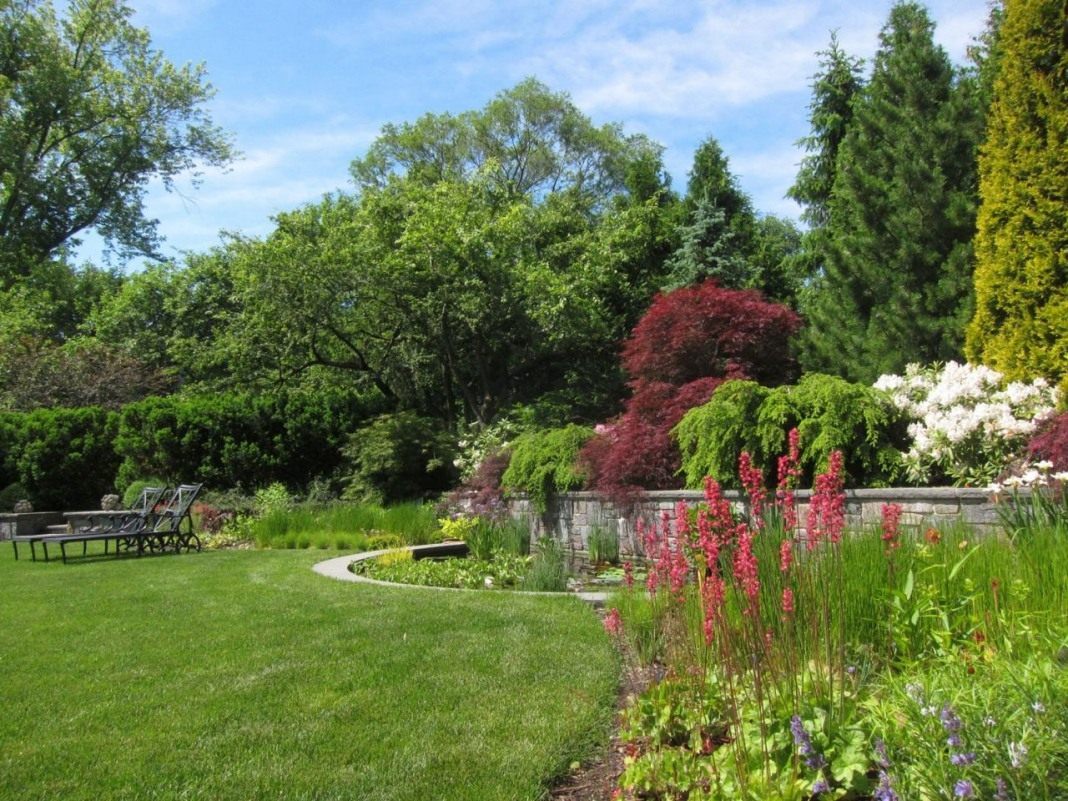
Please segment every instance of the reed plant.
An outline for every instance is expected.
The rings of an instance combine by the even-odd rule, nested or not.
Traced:
[[[601,526],[596,526],[590,531],[587,541],[587,548],[590,562],[594,564],[619,564],[620,558],[620,550],[618,532],[612,529]]]
[[[432,507],[414,503],[385,507],[372,504],[334,503],[329,505],[304,504],[272,509],[253,519],[249,525],[251,538],[262,548],[282,548],[325,547],[343,549],[361,549],[375,538],[394,537],[404,544],[415,545],[437,541],[439,529]]]

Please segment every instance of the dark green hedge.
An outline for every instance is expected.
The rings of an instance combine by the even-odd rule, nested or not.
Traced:
[[[24,486],[36,510],[55,510],[98,507],[101,496],[112,490],[119,461],[113,446],[118,426],[118,414],[96,407],[41,409],[26,413],[6,413],[0,416],[0,445],[3,449],[3,466],[5,485],[16,482]]]
[[[151,398],[122,408],[115,448],[121,460],[116,483],[121,487],[146,475],[157,475],[169,481],[197,481],[214,488],[236,488],[250,490],[279,481],[289,487],[304,487],[312,478],[333,476],[341,462],[340,451],[350,432],[358,428],[376,409],[376,403],[350,394],[303,394],[295,395],[226,395],[184,398],[175,396]]]
[[[125,406],[120,412],[109,412],[96,407],[40,409],[30,412],[0,413],[0,491],[16,482],[24,486],[36,510],[68,510],[76,507],[97,508],[101,496],[148,476],[158,476],[169,482],[202,482],[214,489],[255,489],[278,481],[292,488],[304,487],[314,477],[333,477],[342,462],[341,450],[350,433],[360,428],[373,415],[381,411],[378,400],[340,394],[223,395],[207,397],[156,397]]]

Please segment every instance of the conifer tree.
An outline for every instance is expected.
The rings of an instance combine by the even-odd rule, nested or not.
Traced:
[[[933,42],[933,25],[923,7],[910,1],[895,4],[881,33],[871,80],[854,105],[854,115],[838,153],[827,226],[827,257],[810,307],[805,366],[868,382],[885,372],[900,372],[908,362],[928,362],[958,357],[963,346],[964,328],[972,313],[972,250],[976,200],[975,151],[982,126],[973,91],[962,91],[946,53]]]
[[[715,278],[722,287],[739,288],[751,286],[757,269],[748,262],[756,247],[756,219],[750,199],[740,188],[719,143],[709,136],[697,149],[682,205],[683,219],[677,228],[678,246],[665,266],[669,272],[665,289],[675,289],[695,284],[710,277]]]
[[[1068,3],[1063,0],[1006,0],[1000,36],[1000,67],[994,86],[986,140],[980,158],[980,193],[975,274],[976,314],[968,329],[967,354],[1014,378],[1045,377],[1060,381],[1068,377]]]
[[[862,60],[848,55],[840,48],[836,34],[832,33],[828,49],[820,52],[820,71],[814,76],[812,85],[813,99],[809,106],[812,133],[798,142],[808,154],[802,159],[794,185],[788,190],[787,195],[803,206],[801,218],[815,228],[826,225],[829,215],[828,206],[834,179],[837,154],[853,115],[853,101],[862,87],[861,72]]]

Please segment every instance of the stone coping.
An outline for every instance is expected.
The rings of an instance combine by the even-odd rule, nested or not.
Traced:
[[[396,549],[381,549],[337,557],[317,563],[312,568],[314,572],[326,577],[342,581],[398,588],[453,592],[495,592],[534,596],[559,597],[575,597],[596,607],[604,606],[609,593],[599,592],[540,592],[516,590],[505,590],[491,591],[487,590],[403,584],[378,580],[356,574],[349,568],[352,564],[377,557]],[[467,552],[466,544],[458,541],[425,545],[407,546],[403,549],[412,552],[414,558],[428,558],[436,556],[456,556]]]
[[[962,499],[973,501],[987,501],[993,497],[993,493],[985,488],[941,487],[926,488],[922,487],[888,487],[886,488],[857,488],[844,490],[847,499],[872,500],[896,499],[908,502],[912,501]],[[674,499],[704,500],[703,490],[649,490],[636,499],[639,503],[643,500],[652,501]],[[556,494],[554,498],[562,500],[609,500],[601,493],[590,491],[574,491]],[[812,494],[812,489],[796,489],[793,494],[799,499],[806,498]],[[738,490],[723,490],[725,497],[744,497],[744,493]],[[1031,490],[1024,488],[1017,491],[1020,496],[1029,496]],[[516,498],[526,498],[525,494],[517,493]],[[1012,494],[1007,489],[1004,494]]]

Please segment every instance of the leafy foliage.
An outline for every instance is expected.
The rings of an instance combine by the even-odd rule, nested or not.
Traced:
[[[1052,470],[1057,472],[1068,471],[1068,412],[1061,412],[1052,416],[1042,423],[1028,444],[1027,449],[1028,459],[1033,462],[1042,461],[1048,461],[1052,463]]]
[[[834,376],[808,374],[798,384],[768,389],[751,382],[733,381],[724,384],[705,405],[689,411],[674,431],[683,455],[682,467],[688,488],[701,488],[705,476],[711,476],[724,484],[737,486],[734,478],[741,452],[748,452],[757,464],[773,470],[776,456],[786,450],[788,431],[797,427],[800,437],[800,460],[805,483],[826,466],[830,453],[837,450],[849,455],[844,466],[847,483],[851,486],[886,486],[901,473],[901,449],[906,441],[904,420],[881,393],[865,385],[853,384]],[[775,483],[778,477],[766,471],[765,481]]]
[[[623,347],[623,367],[634,381],[663,382],[677,387],[704,377],[747,378],[771,385],[787,380],[795,368],[789,349],[789,340],[802,324],[796,313],[781,305],[767,302],[757,291],[724,289],[713,281],[658,295]]]
[[[6,288],[35,264],[45,261],[82,231],[91,227],[127,254],[155,254],[158,243],[154,221],[144,216],[143,201],[150,180],[157,179],[170,188],[175,177],[201,164],[223,165],[233,157],[229,144],[203,108],[213,93],[202,66],[175,67],[151,48],[148,32],[130,25],[133,10],[117,0],[78,0],[67,5],[65,19],[59,20],[48,0],[15,0],[0,8],[0,27],[5,33],[0,48],[0,108],[0,174],[5,175],[0,191],[0,286]]]
[[[629,169],[635,162],[659,164],[659,148],[642,136],[625,137],[617,125],[595,126],[563,93],[554,93],[535,79],[529,78],[500,93],[482,109],[459,114],[426,114],[413,123],[386,125],[365,156],[353,162],[351,172],[360,190],[381,189],[399,174],[430,185],[442,181],[463,182],[483,172],[495,188],[509,195],[545,196],[550,193],[570,193],[588,196],[600,204],[625,188]]]
[[[10,450],[4,454],[7,468],[25,488],[36,510],[62,510],[80,507],[96,508],[102,496],[112,490],[119,461],[113,446],[118,426],[118,415],[103,409],[89,407],[74,409],[39,409],[25,414],[11,413],[1,415],[0,429],[7,430],[4,438]]]
[[[153,398],[123,407],[114,448],[121,461],[117,483],[124,488],[130,481],[148,475],[158,475],[172,483],[196,481],[218,488],[242,487],[249,491],[276,482],[299,488],[316,476],[329,476],[341,465],[340,449],[351,429],[378,410],[374,401],[350,395],[293,393],[269,395],[219,395],[204,397],[179,397]]]
[[[8,345],[0,344],[0,408],[23,411],[41,407],[73,407],[96,406],[113,410],[150,396],[165,394],[173,388],[173,381],[161,372],[147,365],[135,356],[110,347],[92,338],[79,338],[58,346],[46,340],[26,339]]]
[[[726,382],[713,393],[709,401],[688,411],[672,430],[682,455],[681,468],[685,476],[686,487],[701,486],[705,476],[711,476],[728,487],[734,483],[740,453],[744,451],[754,455],[763,452],[756,425],[761,407],[772,390],[753,381],[743,380],[732,380]],[[766,459],[758,459],[757,464],[767,464]]]
[[[788,379],[795,369],[789,350],[789,338],[800,328],[800,318],[787,307],[765,301],[757,291],[724,289],[711,280],[698,285],[658,295],[623,347],[623,366],[631,377],[632,395],[623,414],[587,445],[582,456],[590,470],[592,487],[621,496],[637,488],[660,489],[679,486],[680,457],[670,433],[687,411],[706,402],[726,378],[747,378],[772,385]]]
[[[413,412],[399,412],[377,416],[368,425],[352,433],[344,450],[344,499],[387,504],[435,495],[450,487],[456,475],[452,463],[455,446],[451,435],[440,427],[437,421],[420,416]]]
[[[1063,188],[1068,184],[1068,47],[1064,34],[1064,5],[1056,0],[1010,0],[1005,6],[999,41],[999,72],[994,84],[987,138],[982,149],[979,166],[980,204],[976,240],[976,313],[968,329],[967,354],[1014,379],[1043,376],[1056,382],[1068,375],[1068,205]]]
[[[578,464],[578,454],[585,444],[593,435],[593,430],[587,427],[573,424],[562,428],[528,432],[519,436],[514,442],[508,467],[501,477],[501,486],[508,491],[527,493],[535,507],[541,512],[545,511],[547,501],[553,494],[580,487],[586,477]]]

